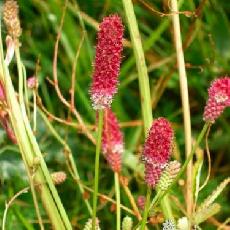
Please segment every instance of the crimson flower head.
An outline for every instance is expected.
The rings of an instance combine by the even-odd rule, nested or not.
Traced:
[[[150,130],[144,146],[142,157],[142,159],[145,163],[145,180],[148,185],[154,187],[157,183],[163,170],[167,164],[169,160],[170,156],[172,152],[174,132],[168,120],[164,118],[159,118],[154,121]]]
[[[117,91],[118,80],[118,76],[120,68],[121,59],[121,55],[123,48],[122,42],[123,34],[123,30],[124,30],[121,19],[118,15],[110,15],[112,16],[105,17],[99,27],[98,38],[97,36],[98,43],[97,43],[95,60],[94,64],[93,79],[90,91],[93,106],[95,110],[108,108],[112,102],[112,98]]]
[[[230,77],[224,77],[213,81],[208,91],[208,96],[209,94],[208,100],[205,107],[203,117],[204,121],[214,123],[217,118],[221,115],[225,108],[230,106]]]
[[[123,137],[122,133],[119,127],[118,121],[115,115],[110,108],[109,108],[105,110],[104,117],[104,121],[102,137],[102,150],[104,155],[106,159],[113,171],[118,172],[121,170],[121,154],[122,154],[124,150]]]

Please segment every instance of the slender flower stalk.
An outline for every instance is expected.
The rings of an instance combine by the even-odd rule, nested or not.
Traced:
[[[141,226],[140,230],[144,230],[145,228],[146,223],[148,215],[150,205],[151,193],[151,188],[152,187],[148,186],[147,191],[146,200],[144,210],[143,217],[141,222]]]
[[[120,190],[119,177],[119,173],[121,169],[121,154],[122,154],[124,150],[123,141],[123,136],[121,131],[119,127],[118,121],[115,115],[110,108],[109,108],[105,110],[104,118],[104,122],[102,140],[102,150],[105,157],[112,170],[114,171],[115,184],[116,202],[116,206],[117,226],[117,230],[120,230],[121,226],[120,219],[121,221],[120,202]]]
[[[121,19],[118,15],[110,15],[112,16],[105,17],[99,27],[98,37],[98,41],[96,49],[96,53],[94,65],[93,78],[91,87],[90,92],[92,104],[94,109],[98,111],[99,115],[97,141],[96,145],[95,168],[95,179],[94,184],[93,205],[92,229],[95,230],[96,222],[97,195],[98,191],[99,171],[99,162],[102,138],[103,120],[104,113],[103,110],[110,107],[114,94],[117,92],[118,78],[120,67],[121,59],[121,55],[123,47],[122,45],[123,31],[124,30]],[[112,158],[108,157],[107,161],[112,161]],[[104,149],[107,148],[104,142]],[[114,167],[118,170],[115,165]]]
[[[102,139],[103,120],[103,110],[99,110],[98,125],[98,130],[96,146],[95,164],[95,174],[94,185],[93,202],[93,207],[92,224],[92,230],[95,230],[96,228],[96,218],[97,200],[98,191],[99,173],[99,166],[100,154]]]
[[[121,229],[121,209],[120,205],[121,207],[120,198],[120,189],[119,180],[119,176],[118,172],[114,172],[115,186],[116,202],[116,229],[119,230]]]

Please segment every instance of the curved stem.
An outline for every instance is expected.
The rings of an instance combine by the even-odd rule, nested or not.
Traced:
[[[159,200],[160,197],[162,193],[160,190],[155,196],[152,201],[149,207],[149,212]]]
[[[202,185],[201,187],[200,185],[199,192],[200,192],[207,184],[209,180],[211,173],[211,159],[209,147],[208,142],[208,138],[210,130],[210,126],[209,125],[208,131],[207,131],[205,140],[206,148],[207,155],[208,161],[208,172],[205,180],[203,184]]]
[[[115,185],[116,201],[116,220],[117,226],[116,224],[116,229],[119,230],[121,229],[121,224],[120,222],[121,218],[120,203],[120,189],[119,180],[119,176],[118,172],[115,172],[114,175],[115,181]]]
[[[98,125],[98,130],[96,146],[95,164],[95,174],[94,185],[93,202],[93,208],[92,225],[92,230],[95,230],[96,228],[96,218],[97,200],[98,191],[99,173],[99,162],[100,158],[101,142],[102,137],[103,121],[103,116],[104,112],[103,110],[99,110]]]
[[[9,208],[17,198],[18,197],[22,194],[25,193],[27,193],[29,189],[29,187],[27,187],[23,189],[18,192],[11,198],[9,202],[5,204],[5,209],[3,214],[2,225],[2,230],[5,230],[7,213]]]
[[[140,230],[144,230],[145,228],[146,223],[148,215],[150,204],[151,190],[152,192],[151,187],[148,187],[147,192],[146,200],[145,203],[145,207],[142,220],[141,226]]]

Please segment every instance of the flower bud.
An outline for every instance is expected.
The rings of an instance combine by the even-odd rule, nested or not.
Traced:
[[[7,29],[9,35],[13,37],[14,38],[19,38],[21,34],[21,29],[19,17],[19,7],[17,1],[11,0],[6,0],[3,6],[3,19]]]
[[[131,217],[127,216],[123,218],[122,225],[122,230],[132,230],[133,225],[133,221]]]
[[[62,171],[57,171],[59,172],[55,172],[51,174],[51,178],[52,178],[54,184],[57,185],[61,184],[65,181],[67,176],[66,177],[66,173]]]
[[[36,89],[38,86],[38,81],[36,77],[34,76],[33,76],[27,79],[27,85],[29,89]]]
[[[84,230],[92,230],[92,219],[91,218],[89,219],[88,220],[83,229]],[[95,230],[100,230],[98,217],[96,220],[96,226]]]
[[[204,121],[214,123],[217,118],[221,115],[225,108],[230,106],[230,78],[228,77],[224,77],[213,81],[208,91],[208,100],[205,107],[203,117]]]
[[[158,183],[157,187],[163,191],[166,191],[178,174],[180,170],[180,164],[177,160],[169,162],[162,174]]]

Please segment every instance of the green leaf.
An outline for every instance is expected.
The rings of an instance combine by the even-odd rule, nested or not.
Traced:
[[[223,181],[217,188],[217,189],[213,191],[211,195],[205,199],[205,200],[200,206],[198,210],[198,212],[204,209],[209,207],[221,193],[226,186],[227,186],[230,181],[230,177],[229,177]]]
[[[193,219],[193,223],[198,225],[199,224],[205,221],[210,217],[214,215],[220,211],[221,207],[219,204],[215,203],[207,207],[202,208],[204,209],[199,209],[199,211],[194,214]]]

